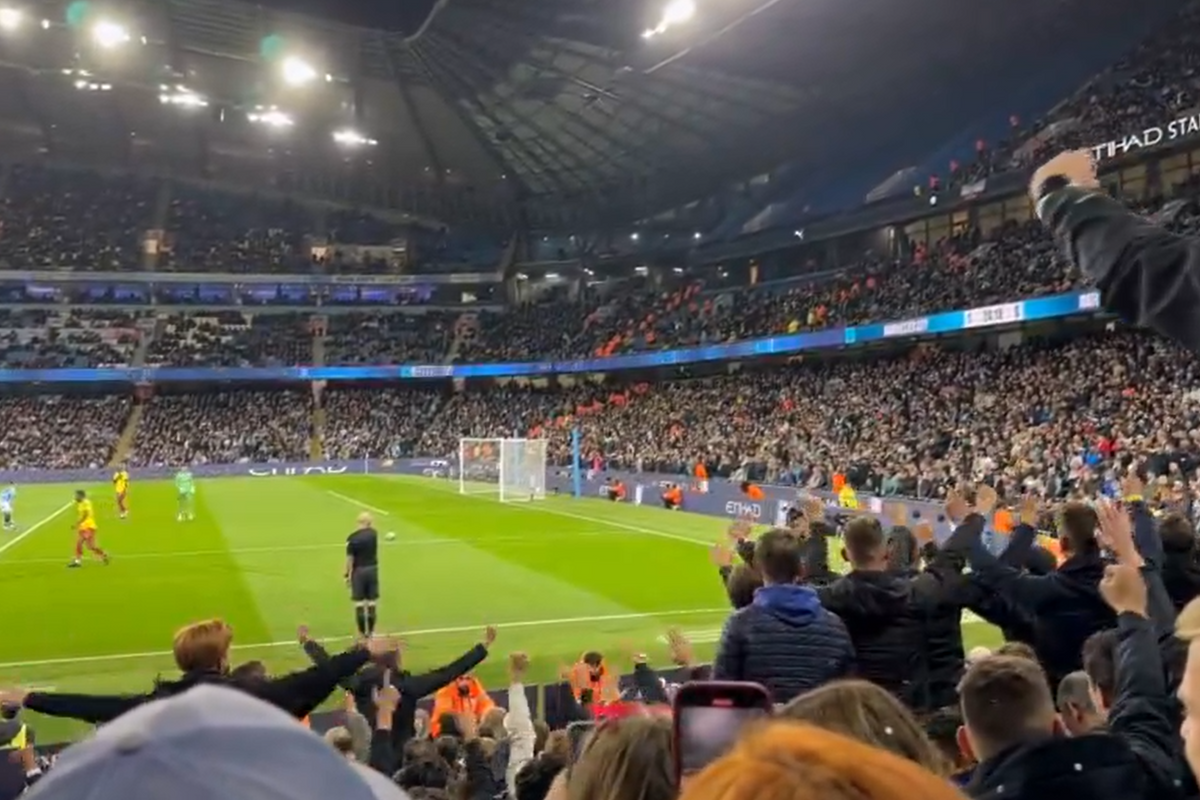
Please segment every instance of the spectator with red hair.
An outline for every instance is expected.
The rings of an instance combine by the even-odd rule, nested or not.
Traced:
[[[895,754],[819,728],[788,722],[775,722],[744,736],[732,751],[686,782],[679,800],[915,800],[961,800],[964,796],[943,778]]]

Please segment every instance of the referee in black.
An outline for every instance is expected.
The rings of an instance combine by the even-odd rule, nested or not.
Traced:
[[[345,579],[351,591],[351,598],[354,604],[357,629],[361,635],[369,637],[373,635],[376,623],[376,606],[379,594],[378,553],[378,534],[373,525],[372,516],[363,512],[357,519],[358,528],[347,538]]]

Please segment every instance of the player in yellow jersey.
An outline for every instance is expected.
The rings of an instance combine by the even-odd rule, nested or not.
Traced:
[[[120,518],[124,519],[128,516],[127,493],[129,485],[129,474],[123,465],[114,475],[112,479]]]
[[[75,500],[77,539],[75,549],[75,557],[68,567],[80,567],[82,563],[81,558],[84,547],[100,558],[106,566],[109,562],[109,555],[97,546],[95,541],[96,531],[96,526],[94,510],[92,504],[83,490],[76,490],[75,495]]]

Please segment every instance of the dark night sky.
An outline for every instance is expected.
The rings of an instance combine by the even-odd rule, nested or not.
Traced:
[[[263,7],[302,13],[359,26],[411,33],[416,31],[434,6],[436,0],[257,0]]]

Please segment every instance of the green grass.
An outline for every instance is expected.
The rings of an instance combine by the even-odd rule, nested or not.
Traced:
[[[406,640],[405,665],[417,669],[447,662],[478,641],[487,623],[501,627],[494,656],[476,671],[488,686],[504,685],[504,653],[522,649],[532,656],[532,681],[550,681],[585,650],[598,649],[625,672],[630,650],[648,651],[657,664],[666,662],[660,635],[671,626],[691,633],[701,657],[709,657],[729,607],[705,546],[723,539],[726,523],[720,519],[592,500],[551,498],[539,503],[501,504],[489,496],[458,496],[456,485],[428,479],[387,476],[310,476],[200,480],[195,522],[176,522],[174,488],[168,481],[134,483],[130,492],[131,518],[119,520],[109,486],[89,487],[99,516],[98,542],[114,556],[109,567],[91,561],[79,570],[66,570],[74,545],[71,485],[21,486],[17,507],[19,531],[0,533],[0,606],[7,612],[0,643],[0,684],[86,692],[145,691],[157,675],[174,676],[169,650],[173,631],[190,621],[219,616],[235,626],[235,661],[261,659],[275,672],[307,665],[296,639],[297,625],[308,624],[314,637],[338,646],[354,635],[353,614],[342,578],[345,538],[361,510],[375,512],[379,530],[397,534],[381,553],[380,630],[399,634]],[[79,736],[82,727],[58,720],[36,720],[41,741]],[[985,626],[969,625],[969,645],[993,642],[996,635]]]

